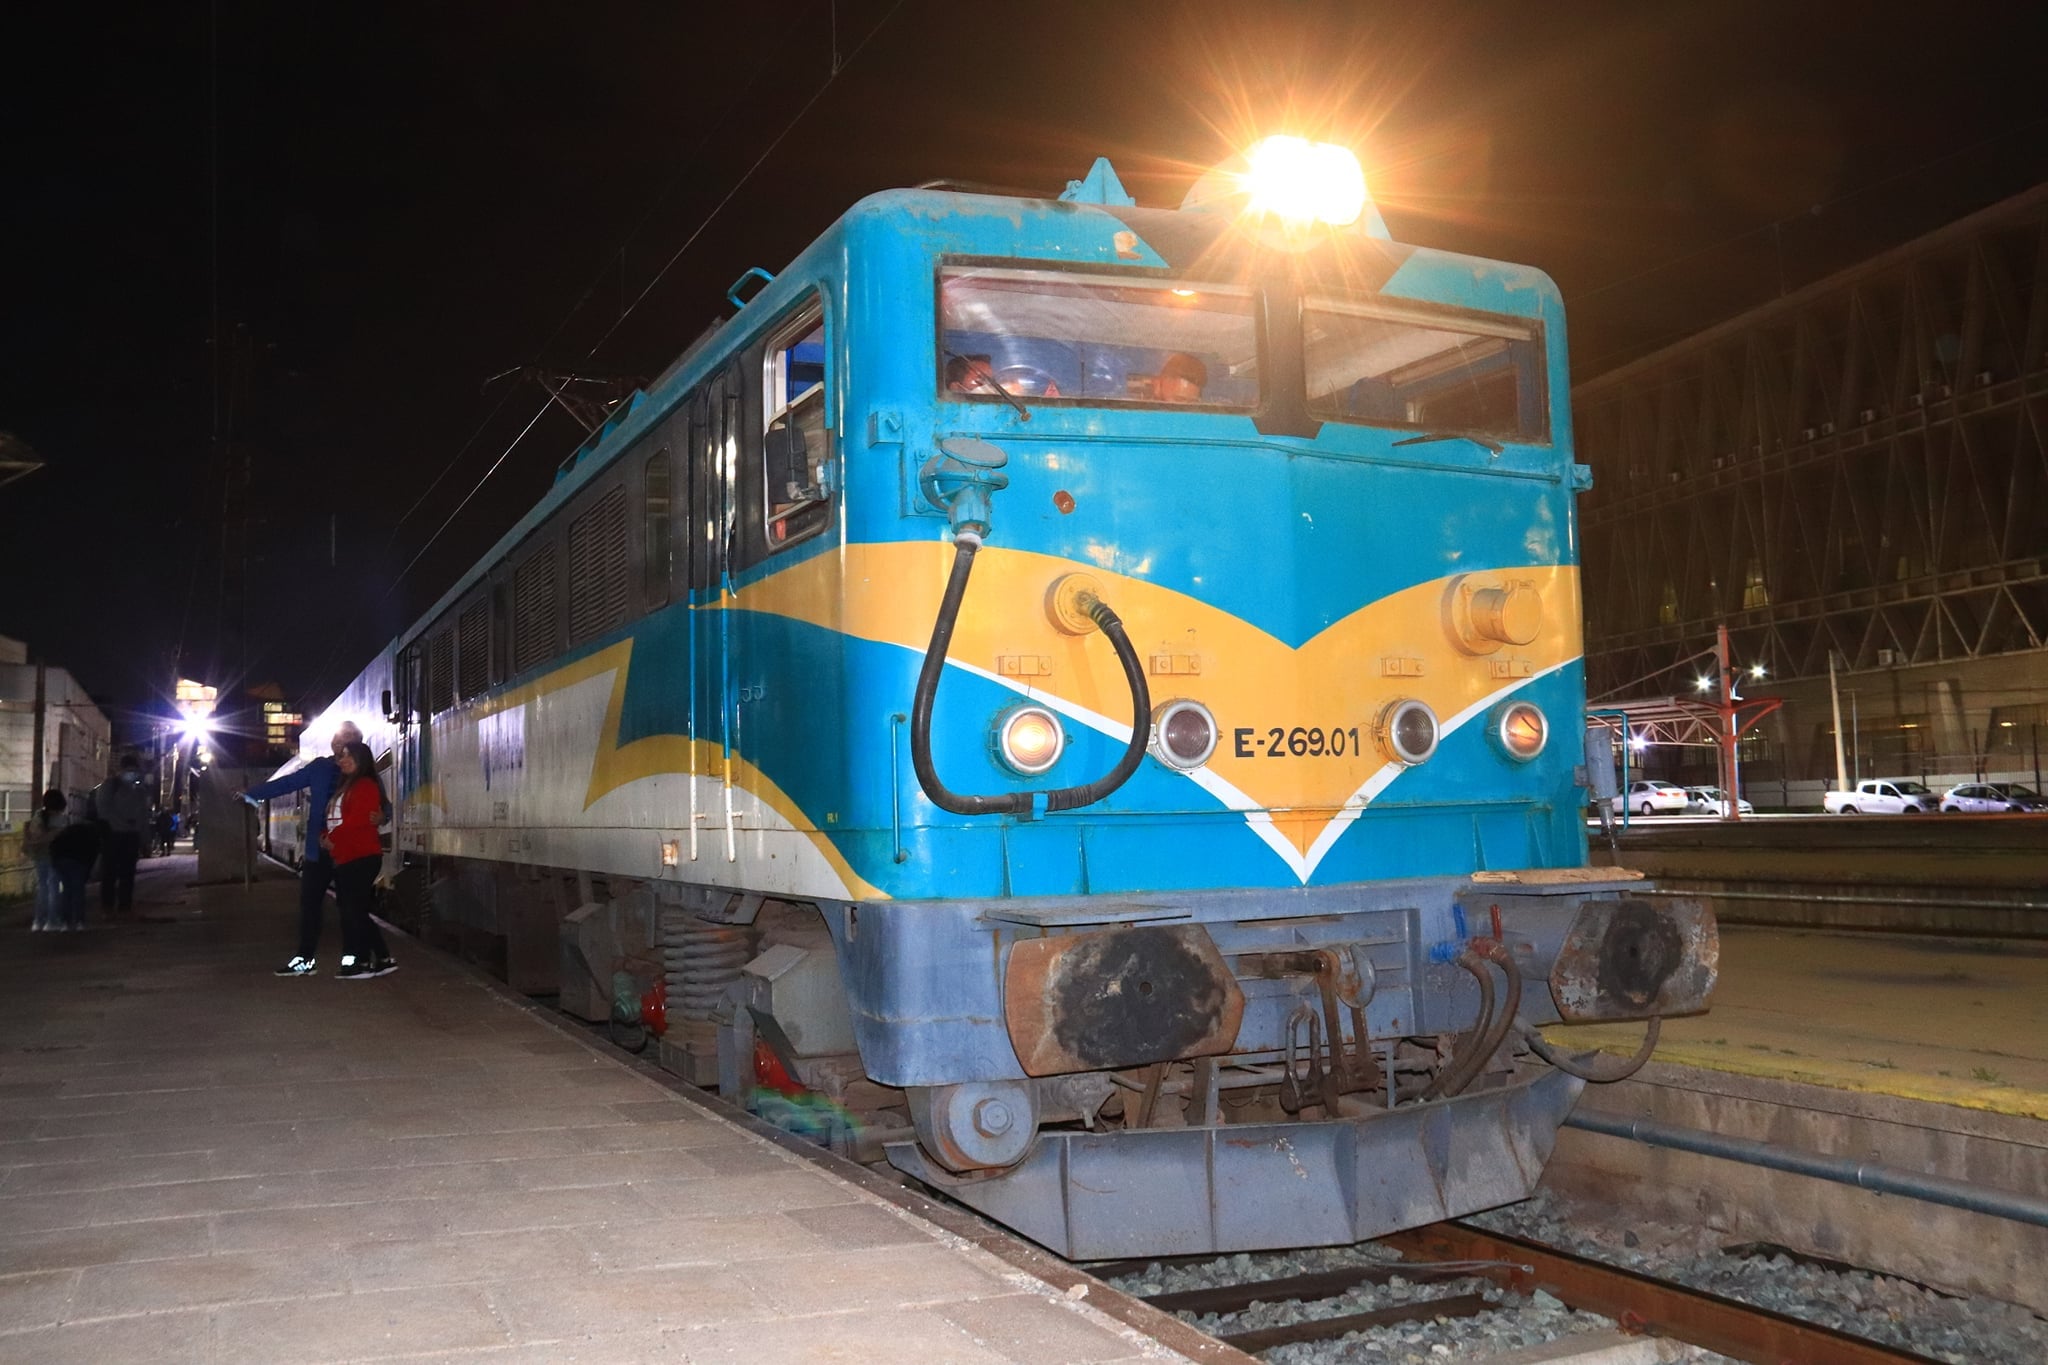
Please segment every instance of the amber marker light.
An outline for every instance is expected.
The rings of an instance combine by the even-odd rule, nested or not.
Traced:
[[[1496,725],[1496,735],[1501,746],[1510,757],[1525,762],[1534,759],[1544,750],[1548,736],[1547,719],[1538,707],[1528,702],[1514,702],[1501,709]]]
[[[1271,214],[1289,223],[1321,222],[1342,228],[1358,221],[1368,201],[1363,171],[1355,155],[1345,147],[1289,135],[1274,135],[1263,139],[1248,149],[1242,183],[1249,196],[1248,212]]]
[[[1058,761],[1064,746],[1064,733],[1054,714],[1042,706],[1026,705],[1007,710],[997,721],[994,748],[1004,764],[1020,775],[1030,777],[1044,773]]]

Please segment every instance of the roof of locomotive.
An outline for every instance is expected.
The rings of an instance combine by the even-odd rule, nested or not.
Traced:
[[[1198,263],[1205,272],[1257,275],[1262,264],[1285,259],[1292,269],[1362,279],[1391,296],[1412,299],[1440,299],[1495,312],[1534,317],[1559,311],[1557,286],[1539,269],[1394,242],[1372,206],[1356,226],[1283,249],[1235,230],[1231,216],[1199,207],[1139,208],[1110,174],[1106,190],[1098,181],[1108,162],[1099,161],[1087,180],[1071,182],[1065,196],[1035,198],[939,188],[889,189],[859,199],[730,317],[708,327],[649,387],[628,397],[562,464],[550,490],[395,640],[400,649],[414,641],[476,587],[498,563],[650,428],[667,417],[694,387],[805,294],[837,259],[905,236],[904,225],[911,222],[926,254],[1011,258],[1172,274]]]

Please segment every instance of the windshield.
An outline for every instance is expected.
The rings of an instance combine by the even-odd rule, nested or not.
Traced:
[[[1930,789],[1921,783],[1909,781],[1903,781],[1895,784],[1898,791],[1905,795],[1930,794]]]
[[[939,390],[955,400],[1003,402],[995,388],[1028,401],[1064,400],[1240,410],[1256,407],[1260,391],[1253,293],[1241,288],[1190,283],[1175,284],[993,267],[955,267],[942,270],[939,285]]]
[[[2007,797],[2032,798],[2039,796],[2034,790],[2023,784],[1994,784],[1992,789]]]
[[[1304,357],[1310,413],[1335,420],[1453,435],[1474,435],[1526,442],[1548,442],[1549,431],[1543,347],[1535,324],[1507,317],[1455,314],[1389,303],[1310,300],[1303,312]]]

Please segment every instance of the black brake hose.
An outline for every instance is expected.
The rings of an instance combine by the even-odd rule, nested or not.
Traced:
[[[1652,1016],[1643,1042],[1631,1057],[1618,1061],[1611,1057],[1602,1058],[1596,1053],[1572,1055],[1544,1040],[1536,1028],[1527,1026],[1523,1032],[1524,1042],[1546,1063],[1573,1076],[1592,1083],[1609,1084],[1628,1078],[1646,1063],[1656,1048],[1661,1032],[1661,1016]],[[1599,1061],[1609,1062],[1605,1069],[1594,1064]]]
[[[1429,1101],[1445,1094],[1454,1094],[1469,1082],[1470,1077],[1459,1074],[1469,1069],[1476,1073],[1480,1045],[1492,1032],[1497,1020],[1494,989],[1490,975],[1481,961],[1467,951],[1459,954],[1455,963],[1473,975],[1478,985],[1480,997],[1479,1009],[1472,1031],[1466,1037],[1470,1039],[1469,1046],[1461,1045],[1451,1061],[1440,1068],[1417,1098]]]
[[[1143,666],[1117,615],[1098,598],[1088,598],[1085,609],[1116,651],[1131,692],[1133,707],[1132,736],[1123,756],[1109,773],[1092,783],[1039,793],[1017,792],[988,795],[965,795],[952,791],[940,780],[931,756],[930,731],[936,695],[976,552],[980,547],[980,539],[970,533],[957,536],[954,563],[916,685],[911,721],[911,743],[914,772],[924,793],[937,807],[955,814],[1030,814],[1041,796],[1046,812],[1076,809],[1100,801],[1122,786],[1142,763],[1149,741],[1151,703]]]

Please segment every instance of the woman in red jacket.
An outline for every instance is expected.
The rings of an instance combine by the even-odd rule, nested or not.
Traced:
[[[341,779],[326,816],[328,828],[320,843],[334,863],[334,887],[342,928],[344,953],[338,979],[367,979],[395,970],[376,924],[369,918],[374,883],[382,862],[382,845],[379,831],[386,803],[373,754],[364,742],[347,743],[337,758]]]

